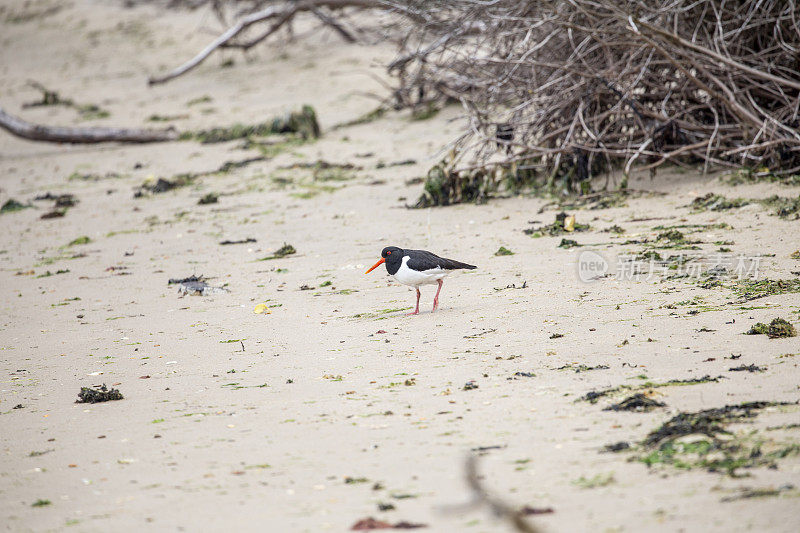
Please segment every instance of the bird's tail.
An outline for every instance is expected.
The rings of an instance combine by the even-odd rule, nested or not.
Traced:
[[[477,267],[473,265],[468,264],[458,261],[450,259],[445,259],[445,263],[443,267],[448,270],[459,269],[476,269]]]

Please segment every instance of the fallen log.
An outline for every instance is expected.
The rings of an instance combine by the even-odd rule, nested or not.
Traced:
[[[159,129],[134,129],[99,127],[67,127],[51,126],[31,123],[10,114],[0,108],[0,128],[4,129],[15,136],[36,141],[59,143],[88,144],[106,142],[135,143],[144,143],[173,141],[178,139],[179,135],[178,131],[173,128]]]

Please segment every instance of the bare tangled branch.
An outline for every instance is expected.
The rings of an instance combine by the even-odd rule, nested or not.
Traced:
[[[192,58],[173,70],[162,75],[150,76],[149,85],[161,84],[180,76],[200,65],[218,48],[240,48],[246,50],[262,42],[290,22],[298,13],[311,12],[326,25],[331,27],[349,42],[355,41],[355,37],[338,21],[322,9],[341,9],[350,7],[363,9],[385,7],[385,3],[380,0],[302,0],[287,2],[282,1],[268,2],[240,2],[249,6],[240,9],[238,20],[230,26]],[[251,27],[265,22],[271,22],[270,26],[253,38],[243,42],[233,40]],[[211,4],[223,24],[227,18],[219,1],[215,0]]]
[[[394,7],[414,14],[412,31],[393,67],[401,84],[400,92],[410,102],[448,98],[460,100],[469,112],[472,126],[455,144],[461,153],[475,156],[470,166],[515,165],[545,170],[550,183],[559,178],[574,184],[615,166],[629,171],[634,163],[653,169],[665,163],[703,163],[708,166],[746,166],[776,173],[800,173],[800,12],[796,0],[695,0],[687,3],[670,0],[594,0],[586,2],[543,0],[446,0],[438,2],[394,0]]]

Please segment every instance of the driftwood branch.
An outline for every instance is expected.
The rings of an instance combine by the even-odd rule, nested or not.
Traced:
[[[266,20],[277,15],[277,20],[266,30],[256,37],[244,42],[237,42],[232,40],[232,38],[226,40],[218,46],[221,48],[239,48],[246,51],[258,44],[279,30],[283,25],[291,20],[297,12],[295,8],[290,8],[279,14],[274,14],[260,20]]]
[[[210,43],[193,58],[170,72],[161,76],[152,76],[149,80],[150,85],[163,83],[177,77],[194,68],[204,61],[212,52],[235,37],[245,29],[251,25],[274,16],[278,10],[273,6],[247,16],[229,28],[216,39]]]
[[[509,522],[516,531],[523,533],[541,533],[540,529],[535,527],[524,518],[524,513],[498,498],[489,493],[483,486],[477,470],[477,459],[475,455],[470,455],[467,460],[466,465],[466,477],[467,483],[473,494],[474,501],[485,505],[490,508],[495,515]]]
[[[195,68],[208,58],[218,48],[232,47],[248,49],[264,40],[294,18],[300,12],[311,11],[326,24],[331,26],[348,40],[355,39],[352,35],[325,13],[321,12],[318,8],[326,8],[339,9],[348,7],[367,8],[385,8],[386,4],[381,0],[307,0],[296,2],[292,2],[284,6],[273,5],[245,16],[227,29],[190,60],[164,75],[150,77],[149,85],[159,84],[169,81]],[[254,38],[244,43],[236,43],[232,40],[251,26],[269,20],[276,20],[266,31]]]
[[[59,143],[91,144],[104,142],[143,143],[160,142],[177,140],[179,135],[177,131],[172,128],[156,130],[148,129],[131,129],[100,127],[89,127],[85,128],[48,126],[30,123],[19,118],[9,114],[0,107],[0,127],[16,136],[30,140]]]

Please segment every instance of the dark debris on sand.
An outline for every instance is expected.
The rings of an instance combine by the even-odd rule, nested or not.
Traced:
[[[285,244],[271,255],[260,259],[261,261],[277,259],[285,257],[289,255],[296,254],[296,250],[291,244],[283,243]]]
[[[630,443],[626,441],[620,441],[618,442],[604,445],[601,452],[606,453],[615,453],[630,449],[631,447]]]
[[[75,206],[78,202],[77,198],[72,193],[55,194],[48,192],[45,194],[39,195],[34,198],[34,201],[54,201],[54,208],[66,208]]]
[[[703,410],[696,412],[686,412],[678,414],[666,422],[659,428],[648,435],[642,443],[646,446],[655,446],[667,440],[694,434],[700,434],[712,437],[729,433],[724,425],[734,421],[756,417],[758,411],[771,406],[789,404],[761,401],[742,403],[741,404]]]
[[[81,387],[76,403],[96,403],[119,400],[123,399],[123,396],[118,389],[112,388],[109,390],[104,383],[102,386],[86,387]]]
[[[531,507],[526,505],[519,510],[520,514],[526,516],[547,514],[551,514],[555,512],[552,507],[541,508],[537,508]]]
[[[181,284],[193,282],[200,282],[203,280],[203,276],[194,275],[184,278],[170,278],[168,282],[169,285],[176,284]]]
[[[416,529],[429,527],[425,524],[420,524],[403,521],[394,524],[368,517],[369,518],[362,519],[356,522],[350,529],[354,531],[365,531],[379,529]]]
[[[647,435],[639,446],[648,453],[638,459],[649,466],[663,464],[682,469],[700,468],[713,472],[724,473],[731,476],[737,476],[737,469],[761,466],[776,468],[776,461],[790,455],[800,453],[800,447],[793,443],[768,443],[752,436],[753,432],[735,433],[728,426],[750,421],[757,417],[760,411],[769,407],[795,405],[787,402],[754,401],[740,404],[678,414]]]
[[[642,393],[637,393],[632,395],[620,402],[609,406],[603,409],[607,411],[622,411],[643,412],[647,412],[660,407],[665,407],[666,404],[650,398]]]
[[[174,278],[169,279],[168,285],[178,285],[178,292],[185,294],[191,294],[205,296],[214,293],[221,292],[225,292],[228,290],[221,287],[214,287],[206,283],[205,278],[202,276],[193,275],[188,277],[180,279]]]
[[[48,192],[45,194],[39,195],[34,198],[34,201],[54,201],[53,209],[39,216],[43,220],[63,217],[67,213],[68,209],[77,205],[78,200],[74,195],[69,193],[59,194],[55,194]]]
[[[140,185],[135,192],[134,198],[144,197],[146,192],[157,194],[166,192],[190,184],[196,177],[196,175],[186,173],[175,176],[172,180],[159,177],[155,182],[147,181]]]
[[[746,371],[747,372],[763,372],[767,369],[764,367],[760,367],[754,364],[748,365],[743,364],[737,367],[733,367],[729,368],[729,371],[736,372]]]
[[[555,368],[555,370],[574,370],[575,373],[579,373],[588,371],[599,370],[605,370],[611,368],[607,365],[603,364],[593,366],[589,366],[584,364],[575,365],[571,364],[567,364],[560,367]]]
[[[214,204],[218,203],[219,195],[212,192],[205,195],[198,200],[198,205],[205,205]]]
[[[233,245],[242,244],[255,243],[258,241],[254,238],[245,238],[247,239],[233,240],[224,240],[219,243],[221,245]]]

